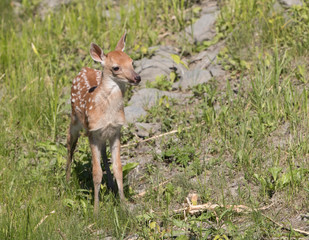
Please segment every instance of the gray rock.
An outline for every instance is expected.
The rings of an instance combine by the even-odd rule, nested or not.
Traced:
[[[143,58],[140,62],[140,66],[135,67],[136,72],[140,75],[142,80],[141,85],[144,87],[147,81],[151,82],[155,81],[156,77],[159,76],[164,75],[168,76],[172,70],[168,68],[171,66],[171,62],[167,59],[165,58],[159,59],[161,58],[151,59]]]
[[[137,93],[135,93],[129,102],[130,105],[139,106],[143,107],[144,109],[148,109],[155,105],[156,103],[161,97],[166,96],[169,98],[183,100],[187,97],[191,96],[191,94],[186,94],[178,92],[174,92],[162,91],[157,89],[151,88],[140,89]]]
[[[273,5],[273,10],[275,13],[279,13],[284,11],[284,9],[278,1],[276,1]]]
[[[211,39],[216,35],[215,26],[216,17],[216,13],[212,12],[204,14],[191,26],[188,26],[185,30],[186,34],[189,39],[192,39],[193,36],[193,42],[200,42]]]
[[[148,59],[149,58],[144,58],[138,61],[135,61],[135,69],[137,73],[139,73],[142,79],[141,86],[145,86],[147,82],[151,82],[155,81],[157,76],[165,75],[169,78],[170,72],[175,71],[181,78],[186,70],[184,64],[177,64],[172,60],[171,54],[178,54],[177,50],[170,46],[159,46],[150,48],[150,51],[156,49],[152,58]]]
[[[137,131],[137,135],[140,137],[148,137],[150,133],[154,133],[158,131],[160,129],[160,125],[155,123],[137,123],[135,124]]]
[[[205,1],[203,4],[202,2],[202,7],[201,14],[212,13],[214,13],[218,11],[218,1],[217,0],[213,1],[208,2],[208,0],[205,5]]]
[[[68,4],[73,0],[42,0],[38,8],[38,12],[42,19],[44,19],[47,13],[51,11],[54,11],[60,8],[63,5]]]
[[[179,52],[179,50],[172,46],[166,46],[161,45],[157,46],[149,47],[148,51],[150,52],[154,52],[154,53],[155,56],[168,57],[169,59],[170,55],[171,54],[178,54]]]
[[[213,65],[210,65],[208,69],[211,75],[211,76],[216,77],[221,77],[225,75],[226,75],[226,71],[222,69],[221,65],[215,64],[211,64]]]
[[[206,50],[199,53],[191,58],[190,61],[191,61],[190,68],[207,69],[211,64],[216,62],[217,55],[218,55],[224,43],[222,42],[219,43],[210,47]]]
[[[160,98],[164,96],[167,96],[168,98],[177,99],[181,101],[190,96],[192,96],[192,94],[188,93],[188,94],[172,92],[158,90],[158,89],[149,88],[145,88],[140,90],[134,94],[129,102],[129,106],[124,109],[125,111],[126,119],[127,123],[132,123],[136,121],[139,117],[146,116],[147,112],[144,110],[150,108],[155,105]]]
[[[115,19],[120,21],[121,19],[120,13],[118,12],[115,13],[115,16],[112,16],[112,13],[111,15],[110,10],[104,10],[102,14],[104,16],[107,18],[111,18],[110,19],[114,17]]]
[[[13,10],[13,13],[17,15],[21,15],[23,13],[24,9],[23,5],[19,2],[15,1],[11,1],[11,2],[10,4]]]
[[[291,7],[297,5],[302,6],[303,4],[304,3],[300,0],[279,0],[279,2],[283,5],[287,7]]]
[[[124,108],[125,116],[127,124],[128,123],[132,123],[136,121],[139,118],[147,115],[147,113],[143,108],[142,106],[138,106],[132,105],[133,106],[128,106]]]
[[[137,234],[133,234],[135,235],[131,235],[125,238],[125,240],[138,240],[139,239],[139,235]]]
[[[209,71],[207,70],[196,69],[188,71],[187,71],[182,79],[174,84],[173,87],[175,87],[183,89],[187,89],[196,85],[204,83],[207,83],[212,77]]]

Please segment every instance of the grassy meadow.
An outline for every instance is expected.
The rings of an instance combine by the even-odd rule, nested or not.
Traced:
[[[181,31],[197,19],[201,10],[200,1],[171,0],[87,1],[75,0],[42,18],[38,13],[40,0],[22,0],[20,5],[8,0],[1,0],[0,5],[0,176],[0,239],[103,239],[108,236],[117,239],[133,238],[138,239],[300,239],[305,236],[294,229],[309,230],[309,106],[308,102],[309,70],[309,1],[305,0],[303,5],[280,11],[275,9],[273,0],[219,0],[221,11],[216,22],[217,40],[194,45],[183,39]],[[162,133],[178,129],[177,134],[144,144],[149,150],[149,154],[142,153],[133,146],[121,151],[126,159],[137,159],[144,154],[150,160],[141,179],[130,179],[130,164],[125,170],[129,173],[125,180],[129,207],[119,203],[118,199],[108,192],[103,181],[99,219],[94,217],[91,172],[91,156],[86,137],[80,138],[75,156],[71,183],[65,181],[66,139],[70,107],[69,102],[71,81],[83,66],[99,68],[91,59],[88,51],[91,41],[101,45],[105,51],[111,51],[126,28],[128,32],[125,51],[135,60],[149,56],[148,48],[160,44],[172,44],[181,50],[181,57],[187,57],[205,49],[217,41],[225,41],[225,46],[219,54],[218,59],[228,74],[222,79],[212,79],[209,83],[191,88],[194,97],[183,103],[164,98],[154,107],[148,110],[148,116],[141,121],[159,123]],[[198,193],[200,204],[209,202],[223,206],[211,211],[205,211],[195,215],[176,214],[172,211],[181,207],[189,193]],[[123,143],[137,142],[133,125],[123,129]],[[226,205],[245,205],[252,209],[270,206],[265,210],[258,210],[247,213],[236,213]],[[134,198],[134,188],[142,180],[149,189],[143,198]],[[151,188],[166,180],[168,176],[172,176],[168,183],[155,189]],[[160,151],[153,150],[159,146]]]

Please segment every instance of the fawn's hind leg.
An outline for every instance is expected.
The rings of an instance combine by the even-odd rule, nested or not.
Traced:
[[[106,144],[104,144],[101,149],[102,156],[105,170],[107,175],[107,185],[108,189],[111,189],[115,194],[116,192],[115,185],[113,179],[113,177],[110,170],[107,156],[106,151]]]
[[[79,133],[82,128],[82,126],[80,122],[78,121],[76,117],[72,115],[70,124],[67,136],[67,145],[68,153],[66,169],[66,180],[69,181],[71,173],[71,166],[73,158],[74,151],[76,147],[77,142],[79,137]]]

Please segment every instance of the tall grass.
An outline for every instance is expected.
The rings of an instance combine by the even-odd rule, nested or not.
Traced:
[[[38,13],[38,1],[22,1],[19,8],[20,14],[14,15],[14,5],[7,1],[1,1],[0,10],[1,14],[0,37],[0,60],[1,112],[0,123],[2,127],[0,149],[1,156],[0,173],[1,188],[0,193],[0,229],[0,239],[28,239],[57,238],[63,233],[67,238],[83,239],[88,238],[91,231],[86,228],[92,221],[92,203],[88,190],[81,190],[78,181],[69,186],[63,183],[63,169],[66,153],[64,145],[68,118],[69,85],[72,79],[84,65],[91,66],[92,62],[88,54],[89,43],[96,42],[102,46],[106,52],[112,50],[123,32],[128,30],[127,51],[131,54],[134,47],[133,57],[138,58],[141,46],[147,47],[158,44],[158,36],[162,31],[161,27],[167,24],[169,31],[181,30],[184,22],[171,24],[168,15],[176,15],[179,22],[182,21],[183,4],[179,6],[162,0],[148,1],[94,1],[75,1],[55,12],[49,12],[43,20]],[[112,200],[110,204],[104,206],[105,217],[101,220],[106,230],[103,235],[110,234],[120,237],[129,229],[133,229],[133,222],[126,211],[117,206],[113,206]],[[85,160],[81,169],[86,170],[89,165],[89,152],[85,141],[81,141],[81,158]],[[44,216],[49,216],[40,227],[35,227]],[[107,219],[110,214],[118,218],[117,223]],[[166,18],[157,20],[164,13]]]

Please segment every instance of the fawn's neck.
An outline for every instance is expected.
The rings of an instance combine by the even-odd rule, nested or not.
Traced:
[[[124,96],[126,88],[125,83],[118,80],[113,77],[112,78],[110,73],[105,71],[104,70],[102,79],[99,85],[98,85],[96,97],[97,103],[102,110],[103,111],[110,114],[114,114],[118,112],[123,112],[124,110]]]
[[[119,96],[116,98],[123,98],[126,90],[126,86],[124,82],[122,82],[118,79],[112,76],[111,72],[105,72],[105,70],[102,74],[102,79],[98,87],[99,92],[104,96],[108,98],[111,97],[115,96],[113,95]]]
[[[125,123],[124,108],[124,103],[123,99],[125,91],[125,83],[113,79],[103,72],[103,76],[98,86],[95,91],[95,95],[93,96],[95,104],[93,110],[96,112],[93,114],[88,116],[88,127],[90,131],[96,131],[94,130],[104,129],[104,131],[111,126],[117,128]]]

